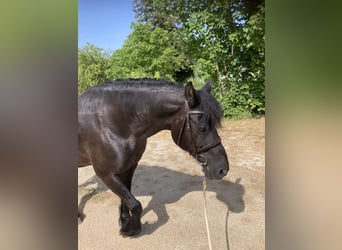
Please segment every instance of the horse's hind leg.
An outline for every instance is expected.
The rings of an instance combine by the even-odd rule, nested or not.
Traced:
[[[120,214],[120,220],[122,224],[121,226],[120,233],[124,236],[130,236],[135,235],[141,232],[141,225],[140,218],[142,210],[141,203],[131,194],[130,189],[130,184],[127,188],[126,184],[128,182],[129,176],[121,175],[115,175],[111,173],[106,174],[102,174],[97,172],[95,166],[94,168],[97,174],[101,179],[107,186],[109,188],[116,194],[120,197],[122,202]],[[132,176],[134,171],[135,167],[129,171],[133,172],[129,175]],[[131,182],[130,178],[129,182]]]

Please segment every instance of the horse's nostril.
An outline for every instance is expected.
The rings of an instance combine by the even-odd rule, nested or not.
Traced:
[[[225,176],[227,174],[227,170],[225,169],[220,169],[219,172],[220,177],[221,176]]]

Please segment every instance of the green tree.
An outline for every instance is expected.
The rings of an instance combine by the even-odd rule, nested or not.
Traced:
[[[102,49],[93,45],[88,43],[83,47],[78,50],[78,90],[79,94],[81,93],[90,87],[100,83],[107,82],[110,78],[109,74],[110,64],[110,59],[109,61],[110,52]]]
[[[149,23],[152,29],[157,27],[167,30],[176,31],[175,43],[179,44],[184,54],[189,61],[193,74],[192,81],[196,84],[201,84],[209,78],[215,81],[214,90],[224,109],[226,117],[246,117],[265,113],[264,90],[264,43],[265,39],[264,16],[264,0],[234,0],[230,1],[222,0],[180,0],[176,1],[166,0],[133,0],[137,20],[145,23]]]
[[[172,31],[168,31],[159,27],[151,28],[151,24],[134,23],[132,24],[133,30],[126,40],[122,48],[114,52],[111,58],[111,67],[110,74],[112,78],[137,77],[146,77],[165,78],[173,80],[177,80],[174,73],[180,70],[186,65],[186,57],[180,50],[176,49],[175,44],[177,33]]]

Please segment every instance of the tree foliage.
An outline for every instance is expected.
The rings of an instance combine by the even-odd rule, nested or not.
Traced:
[[[225,115],[229,117],[246,117],[265,113],[264,78],[264,43],[265,39],[264,16],[264,0],[234,0],[230,1],[220,0],[186,0],[181,1],[151,0],[133,0],[137,20],[151,23],[153,27],[161,27],[167,30],[177,30],[179,34],[178,38],[187,57],[191,62],[191,67],[193,74],[192,81],[199,86],[209,79],[215,80],[214,90],[224,109]]]
[[[104,50],[93,45],[88,43],[88,44],[78,50],[78,92],[81,93],[85,90],[92,86],[106,81],[110,79],[109,73],[110,65],[109,57],[110,53],[105,51]]]
[[[129,35],[122,48],[114,52],[111,58],[112,67],[111,68],[111,74],[112,78],[137,77],[145,77],[166,78],[172,80],[177,80],[174,73],[184,67],[186,60],[185,55],[180,50],[176,48],[175,44],[177,33],[163,29],[159,27],[151,28],[151,23],[133,23],[133,32]]]
[[[265,39],[264,12],[264,0],[133,0],[133,6],[136,16],[137,22],[132,24],[133,30],[126,40],[122,48],[116,51],[111,55],[96,47],[89,45],[79,50],[79,83],[82,90],[92,85],[110,79],[130,77],[146,77],[165,78],[179,82],[192,81],[195,85],[200,86],[209,79],[214,81],[214,93],[222,105],[226,117],[238,118],[255,116],[265,113],[265,100],[264,45]]]

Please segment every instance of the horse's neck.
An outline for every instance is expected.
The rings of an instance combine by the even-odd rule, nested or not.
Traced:
[[[157,133],[162,130],[170,130],[172,122],[178,117],[184,108],[185,102],[184,98],[180,97],[176,98],[169,96],[162,101],[158,101],[158,103],[155,103],[149,107],[149,112],[144,123],[140,125],[140,129],[146,138],[151,136]]]

